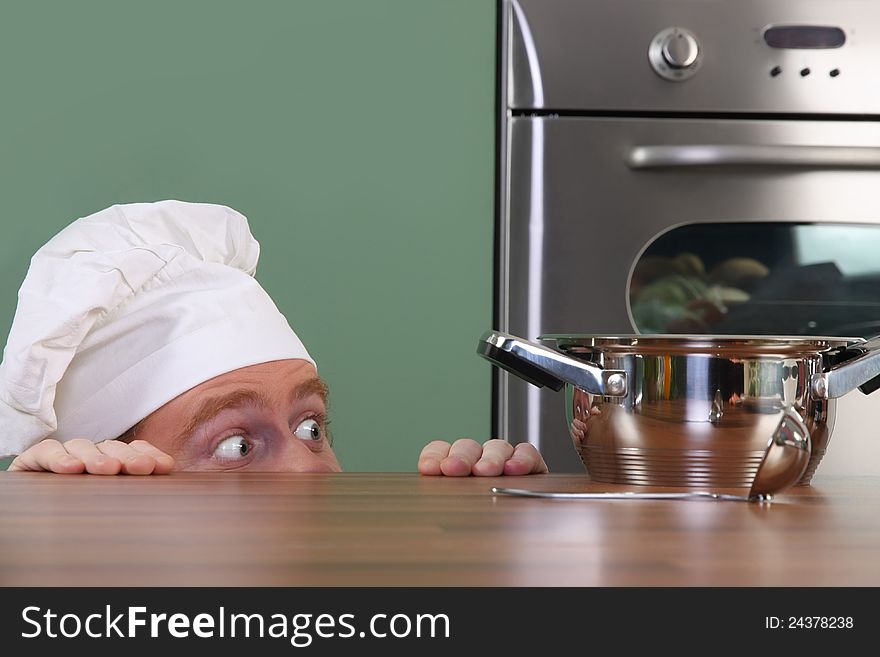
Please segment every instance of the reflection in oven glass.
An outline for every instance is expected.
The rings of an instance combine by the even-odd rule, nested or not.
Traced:
[[[707,272],[702,259],[695,254],[684,252],[673,257],[663,256],[648,256],[641,259],[634,270],[630,291],[633,316],[639,330],[644,333],[711,333],[714,326],[720,324],[731,307],[749,301],[750,292],[758,282],[768,275],[769,269],[762,263],[752,258],[736,257],[725,260]]]
[[[880,245],[880,226],[847,224],[804,224],[764,222],[754,223],[687,224],[661,236],[648,247],[633,269],[629,292],[630,309],[636,330],[641,333],[773,335],[825,335],[871,337],[880,334]]]

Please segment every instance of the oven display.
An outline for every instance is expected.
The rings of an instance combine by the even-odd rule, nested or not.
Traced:
[[[842,47],[847,39],[843,30],[837,27],[793,25],[795,26],[775,26],[767,28],[764,33],[764,39],[769,47],[782,49],[830,49]]]

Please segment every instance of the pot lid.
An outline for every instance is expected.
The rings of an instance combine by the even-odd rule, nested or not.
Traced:
[[[714,335],[642,334],[607,336],[584,334],[546,334],[538,338],[543,341],[552,341],[559,350],[568,353],[582,353],[588,351],[597,351],[623,353],[706,354],[736,354],[740,356],[762,355],[799,356],[809,354],[821,353],[840,348],[844,348],[866,342],[860,337],[804,336]]]

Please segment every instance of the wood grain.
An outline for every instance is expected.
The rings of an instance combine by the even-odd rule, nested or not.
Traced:
[[[381,586],[712,585],[803,586],[880,585],[880,478],[818,478],[812,487],[791,489],[771,505],[704,501],[571,501],[492,497],[489,487],[502,485],[564,491],[622,489],[611,485],[589,483],[582,475],[554,475],[503,479],[445,479],[406,474],[174,474],[164,477],[99,477],[0,472],[0,585],[95,585],[128,586],[176,585]]]

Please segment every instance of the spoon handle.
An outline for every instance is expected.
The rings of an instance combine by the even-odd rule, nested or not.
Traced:
[[[708,492],[703,491],[658,493],[644,492],[606,492],[584,493],[550,492],[543,492],[512,488],[492,487],[491,492],[496,495],[505,495],[540,498],[559,499],[584,499],[607,500],[630,499],[657,500],[703,500],[707,499],[729,501],[766,501],[759,498],[752,498],[745,496],[732,495]]]

